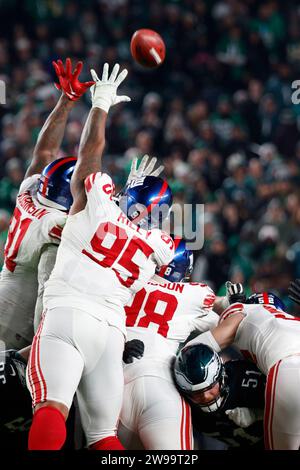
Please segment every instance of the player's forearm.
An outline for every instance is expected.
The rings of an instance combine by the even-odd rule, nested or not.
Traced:
[[[83,181],[89,174],[100,171],[103,151],[105,146],[105,130],[107,115],[107,113],[101,109],[97,108],[92,108],[85,124],[82,134],[80,142],[78,159],[73,178],[82,180]]]
[[[33,155],[33,159],[29,168],[26,176],[35,173],[40,173],[46,165],[56,158],[63,138],[68,117],[70,112],[74,105],[74,102],[69,100],[65,95],[62,95],[53,110],[48,117],[39,134]]]
[[[221,315],[224,310],[229,306],[229,302],[227,297],[225,296],[221,296],[223,297],[217,296],[219,297],[216,297],[213,307],[214,312],[218,314],[219,315]]]

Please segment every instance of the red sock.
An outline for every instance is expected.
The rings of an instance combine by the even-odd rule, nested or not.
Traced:
[[[65,442],[66,436],[66,428],[64,416],[58,409],[50,406],[46,406],[37,410],[34,414],[29,434],[28,443],[28,450],[60,450]]]
[[[118,438],[119,437],[114,436],[110,436],[105,438],[98,441],[90,446],[91,451],[92,450],[125,450]]]

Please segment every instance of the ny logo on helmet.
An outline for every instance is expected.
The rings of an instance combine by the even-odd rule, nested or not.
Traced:
[[[142,177],[131,181],[130,182],[128,185],[128,188],[132,188],[143,185],[145,178],[146,177]]]

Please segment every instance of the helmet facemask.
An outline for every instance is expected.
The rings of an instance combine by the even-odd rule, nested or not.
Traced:
[[[188,393],[187,392],[187,396],[192,403],[200,408],[204,412],[214,412],[221,408],[224,404],[224,402],[228,396],[229,389],[226,385],[226,375],[225,370],[223,364],[220,378],[213,383],[209,386],[201,390]],[[208,400],[202,395],[209,390],[213,389],[217,385],[219,385],[218,392],[212,399]]]

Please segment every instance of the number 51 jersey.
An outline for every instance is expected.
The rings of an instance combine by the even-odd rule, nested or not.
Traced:
[[[89,175],[85,181],[85,188],[87,199],[86,207],[80,212],[69,216],[63,232],[62,239],[58,252],[55,267],[45,289],[44,302],[47,309],[66,306],[81,309],[92,315],[101,319],[105,318],[109,324],[116,326],[125,333],[125,317],[124,306],[130,299],[133,293],[141,289],[146,282],[153,276],[156,267],[168,264],[174,256],[174,243],[171,237],[158,229],[148,230],[141,229],[130,221],[113,200],[114,185],[110,177],[99,172]]]

